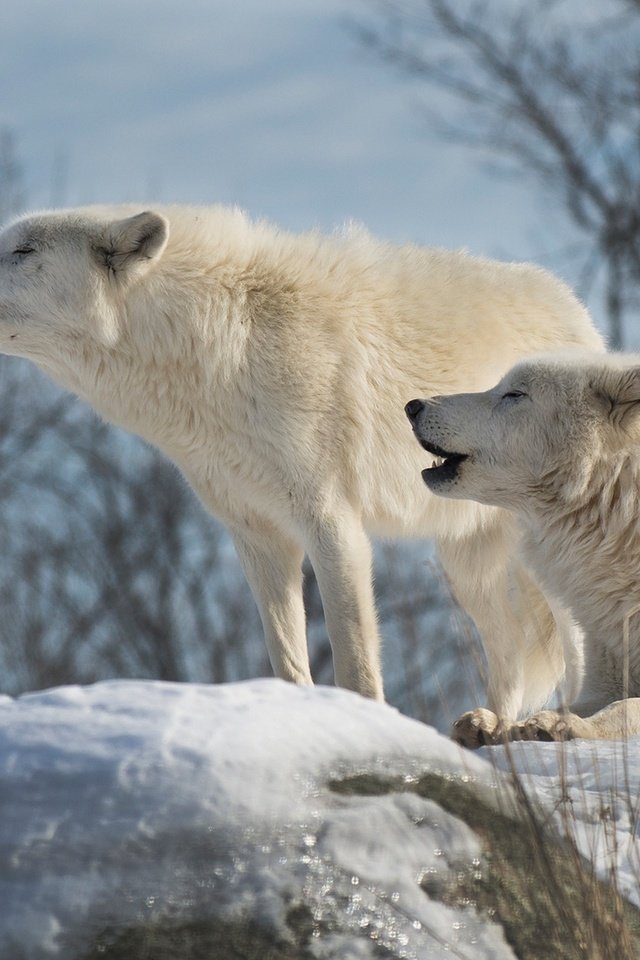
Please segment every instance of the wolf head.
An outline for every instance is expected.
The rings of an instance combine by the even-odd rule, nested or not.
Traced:
[[[144,212],[122,217],[96,207],[78,211],[59,211],[26,216],[11,223],[0,232],[0,352],[27,357],[43,363],[54,362],[56,356],[78,336],[94,338],[97,343],[110,343],[117,334],[129,289],[162,257],[170,230],[166,219],[157,213]]]
[[[440,496],[475,500],[488,504],[523,510],[530,501],[550,496],[566,498],[583,493],[597,469],[606,469],[614,458],[640,452],[640,357],[620,355],[543,354],[518,364],[492,389],[482,393],[458,394],[408,402],[406,410],[417,438],[426,451],[438,458],[421,474],[429,489]]]

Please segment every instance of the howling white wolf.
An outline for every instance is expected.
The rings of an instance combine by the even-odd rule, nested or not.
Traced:
[[[569,711],[542,711],[509,732],[544,739],[611,738],[640,732],[640,356],[545,354],[517,364],[494,388],[485,392],[437,397],[430,402],[412,401],[406,406],[418,439],[426,449],[438,454],[443,462],[422,471],[428,490],[445,498],[467,498],[508,509],[518,516],[522,530],[521,551],[541,588],[584,632],[584,645],[572,631],[565,631]],[[486,730],[497,724],[497,718],[480,709],[474,719]]]

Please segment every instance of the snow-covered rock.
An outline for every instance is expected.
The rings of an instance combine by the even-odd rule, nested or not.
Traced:
[[[271,679],[218,687],[118,680],[84,688],[67,687],[13,699],[0,697],[0,957],[12,960],[111,958],[296,958],[466,958],[470,960],[512,960],[520,954],[491,897],[493,830],[508,838],[501,856],[517,862],[527,842],[512,793],[492,764],[390,708],[332,688],[301,689]],[[529,747],[529,764],[550,744],[521,745],[518,763]],[[543,795],[554,805],[551,771]],[[534,868],[523,863],[524,883]]]

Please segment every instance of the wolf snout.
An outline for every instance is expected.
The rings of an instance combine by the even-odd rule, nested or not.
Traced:
[[[425,405],[423,400],[417,399],[412,399],[405,406],[405,412],[410,421],[414,421],[423,409]]]

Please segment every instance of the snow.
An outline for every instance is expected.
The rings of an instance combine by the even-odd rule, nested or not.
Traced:
[[[636,817],[626,798],[639,796],[640,779],[633,763],[623,764],[622,745],[598,745],[595,765],[592,744],[572,745],[560,756],[555,744],[517,744],[505,750],[466,752],[428,727],[402,716],[392,708],[334,688],[301,689],[272,679],[216,686],[116,680],[87,687],[66,687],[17,698],[0,697],[0,957],[81,959],[102,932],[164,916],[181,920],[252,917],[266,929],[283,932],[287,911],[296,897],[314,905],[314,922],[330,921],[335,932],[313,942],[313,957],[373,959],[380,944],[393,956],[429,960],[461,955],[478,960],[514,960],[500,927],[467,908],[454,909],[429,898],[419,883],[426,874],[476,862],[480,842],[467,825],[415,793],[393,792],[380,796],[338,795],[329,782],[354,774],[396,775],[410,781],[427,770],[474,785],[491,802],[497,802],[496,778],[513,763],[522,772],[529,789],[559,819],[568,803],[576,817],[576,839],[584,851],[593,850],[599,868],[606,871],[612,836],[620,875],[637,898]],[[602,819],[603,804],[609,808],[611,820]]]
[[[561,832],[571,837],[584,857],[591,861],[600,877],[607,880],[615,873],[619,892],[640,907],[640,850],[638,845],[640,804],[640,738],[634,737],[624,741],[576,741],[568,743],[515,743],[497,750],[488,748],[479,751],[499,770],[516,773],[530,797],[550,815]]]

